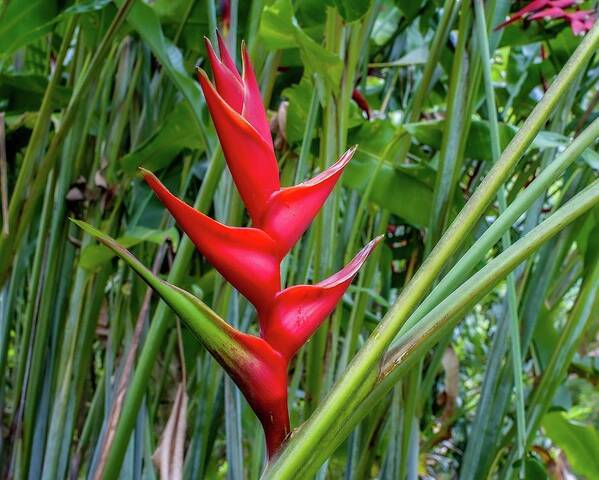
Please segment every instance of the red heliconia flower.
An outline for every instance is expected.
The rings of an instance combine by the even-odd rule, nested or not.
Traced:
[[[594,16],[592,11],[566,11],[565,9],[576,5],[578,3],[574,0],[534,0],[518,11],[514,13],[511,17],[497,26],[496,30],[502,28],[519,20],[526,19],[532,21],[564,19],[569,23],[573,33],[580,36],[589,30],[593,26]]]
[[[338,161],[314,178],[296,186],[281,188],[278,169],[266,114],[246,49],[242,46],[243,72],[240,76],[219,35],[220,60],[207,41],[207,48],[215,80],[215,87],[201,70],[199,80],[231,174],[252,220],[252,227],[228,227],[196,210],[172,194],[151,172],[143,170],[145,180],[199,250],[218,271],[256,307],[260,328],[260,338],[242,333],[226,325],[228,338],[238,347],[216,348],[208,343],[207,347],[238,385],[261,422],[265,432],[269,456],[274,454],[290,431],[287,404],[287,369],[289,361],[333,310],[362,265],[382,237],[373,240],[359,252],[351,262],[340,271],[318,284],[293,286],[281,291],[280,263],[305,231],[328,197],[355,151],[354,147],[345,152]]]
[[[198,211],[175,196],[150,172],[142,169],[146,181],[199,250],[221,274],[243,294],[256,308],[259,314],[267,310],[281,286],[279,264],[306,229],[328,196],[356,149],[352,148],[328,169],[316,177],[296,186],[280,189],[273,193],[264,215],[264,222],[260,224],[261,228],[231,227],[222,224]]]
[[[595,17],[592,11],[577,11],[573,12],[567,13],[566,19],[569,21],[573,34],[578,36],[583,35],[591,29],[595,20]]]
[[[287,368],[288,364],[282,354],[278,352],[264,339],[237,331],[231,327],[235,339],[246,347],[246,352],[237,352],[236,356],[223,362],[217,352],[211,352],[228,373],[241,391],[263,426],[269,458],[273,456],[290,432],[290,427],[287,400],[288,396],[287,387]],[[244,353],[252,354],[246,356]]]
[[[566,8],[571,6],[577,2],[574,0],[534,0],[513,14],[505,21],[498,25],[495,29],[497,30],[526,17],[530,14],[541,10],[554,7],[561,8]]]

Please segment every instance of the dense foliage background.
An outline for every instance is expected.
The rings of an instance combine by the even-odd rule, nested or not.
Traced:
[[[231,324],[255,334],[254,311],[191,246],[136,172],[139,165],[153,171],[174,191],[201,210],[228,224],[246,225],[248,221],[223,160],[194,72],[195,64],[208,69],[203,39],[220,29],[239,64],[239,41],[246,40],[269,112],[283,186],[298,183],[331,164],[352,143],[360,146],[323,212],[283,265],[285,284],[314,283],[339,269],[368,239],[384,232],[385,244],[375,252],[331,318],[294,360],[290,373],[290,405],[293,428],[308,418],[392,305],[495,162],[493,117],[497,116],[502,149],[517,133],[584,37],[581,32],[568,17],[545,14],[536,19],[522,18],[501,29],[493,29],[528,2],[433,0],[280,0],[272,1],[154,0],[7,0],[0,5],[0,177],[3,228],[0,241],[0,475],[4,478],[101,478],[106,469],[125,478],[156,478],[158,470],[183,464],[182,478],[258,478],[264,467],[263,431],[239,391],[189,332],[126,265],[67,220],[80,217],[114,237],[157,273],[198,296]],[[506,478],[526,471],[526,478],[599,478],[599,210],[594,205],[514,270],[512,288],[499,276],[490,294],[477,296],[457,327],[449,331],[368,411],[319,470],[319,478]],[[503,194],[508,205],[597,118],[599,65],[596,53],[580,69],[499,193],[500,200],[491,205],[438,278],[437,282],[499,216]],[[532,199],[509,231],[512,242],[522,237],[597,178],[596,132],[539,199]],[[491,77],[497,111],[489,111],[489,89],[485,90],[485,54],[480,32],[491,46]],[[476,262],[476,270],[510,245],[505,237]],[[565,7],[568,12],[594,10],[595,0]],[[485,8],[487,29],[482,32],[475,6]],[[146,335],[151,324],[163,325],[160,335]],[[123,402],[133,391],[140,401]],[[162,441],[162,455],[151,457]]]

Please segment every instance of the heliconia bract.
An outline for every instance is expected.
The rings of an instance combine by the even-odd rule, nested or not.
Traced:
[[[196,210],[175,196],[149,171],[143,170],[144,179],[199,250],[222,276],[255,306],[260,326],[260,337],[244,334],[227,325],[230,336],[239,347],[238,359],[230,358],[231,347],[227,351],[227,359],[222,355],[222,349],[207,347],[234,380],[261,422],[265,433],[269,458],[274,455],[290,431],[287,401],[287,364],[333,310],[362,265],[382,237],[369,242],[342,270],[315,285],[298,285],[281,290],[280,263],[306,230],[325,202],[357,148],[351,147],[340,159],[314,178],[295,186],[281,188],[278,167],[266,113],[246,48],[242,45],[243,71],[240,75],[219,34],[220,60],[207,40],[206,44],[215,84],[211,82],[205,72],[199,70],[199,80],[231,175],[252,220],[252,227],[232,227],[224,225]]]

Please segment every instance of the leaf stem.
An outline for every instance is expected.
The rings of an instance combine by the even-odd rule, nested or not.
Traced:
[[[517,451],[520,462],[519,477],[525,479],[525,464],[524,460],[526,436],[526,429],[521,352],[520,345],[519,324],[515,273],[511,272],[507,277],[507,290],[508,312],[510,327],[510,336],[512,351],[512,362],[516,399],[517,439]],[[491,146],[493,161],[496,162],[500,155],[500,143],[496,104],[491,75],[490,49],[487,36],[488,32],[486,22],[484,8],[482,0],[475,0],[474,4],[475,8],[476,29],[481,57],[484,84],[491,140]],[[505,186],[501,186],[498,191],[499,212],[503,213],[507,207]],[[510,232],[507,228],[502,237],[502,250],[507,250],[511,244]]]

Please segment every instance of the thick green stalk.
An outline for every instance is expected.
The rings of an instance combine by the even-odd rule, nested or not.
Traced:
[[[350,414],[344,413],[342,422],[326,433],[326,439],[308,460],[295,471],[287,473],[284,478],[307,478],[335,449],[339,442],[347,436],[356,424],[372,411],[376,404],[381,401],[399,380],[404,377],[435,344],[446,336],[475,304],[515,268],[536,251],[539,247],[574,221],[599,203],[599,180],[596,180],[528,234],[520,239],[481,269],[432,310],[416,325],[404,333],[381,367],[374,386],[358,406],[352,398],[352,407],[348,409]],[[265,472],[264,478],[281,478],[275,464]]]
[[[272,464],[267,473],[271,478],[288,478],[302,466],[319,446],[321,440],[336,422],[348,401],[364,384],[410,313],[423,298],[446,263],[458,249],[495,196],[500,187],[540,130],[562,96],[567,90],[578,73],[584,67],[599,45],[599,23],[596,23],[583,40],[541,100],[536,106],[482,183],[456,218],[392,308],[354,359],[346,374],[341,378],[307,423],[290,439],[278,458]]]
[[[594,142],[599,135],[599,121],[597,119],[578,136],[563,153],[544,169],[541,173],[506,209],[489,227],[439,283],[403,325],[400,331],[401,334],[413,326],[463,281],[501,236],[535,201],[583,152],[590,145]]]
[[[519,323],[517,307],[516,278],[512,272],[507,278],[507,290],[508,314],[510,326],[510,336],[512,352],[512,363],[516,396],[517,438],[517,444],[518,460],[521,460],[520,478],[525,478],[525,469],[524,454],[526,429],[521,355],[520,346]],[[475,0],[475,13],[477,37],[479,42],[488,115],[493,161],[497,161],[500,155],[500,145],[499,130],[495,100],[495,95],[492,82],[490,57],[492,53],[489,48],[487,27],[482,0]],[[500,186],[498,193],[499,212],[503,213],[507,207],[505,186]],[[511,244],[510,232],[508,228],[502,236],[502,247],[505,251]]]
[[[401,329],[400,335],[411,328],[462,283],[494,244],[499,240],[501,236],[534,202],[539,195],[559,178],[559,177],[599,135],[599,119],[592,124],[552,163],[522,192],[504,213],[497,218],[485,233],[481,236],[456,265],[436,287]]]

